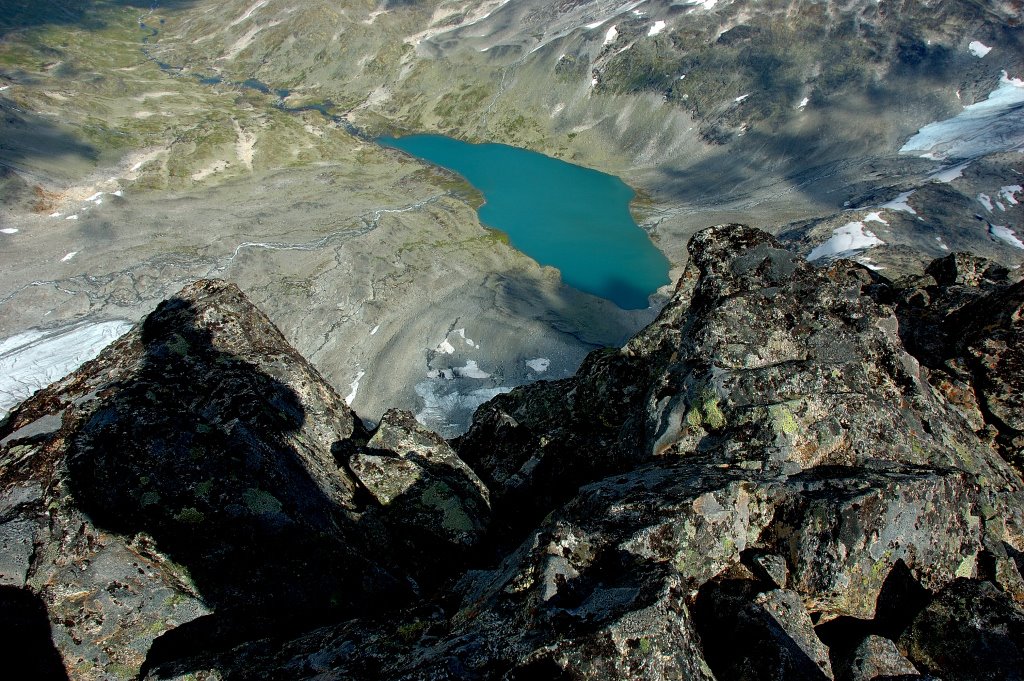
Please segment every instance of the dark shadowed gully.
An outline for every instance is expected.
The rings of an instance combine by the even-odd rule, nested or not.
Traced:
[[[1017,679],[1024,659],[1024,484],[1013,465],[1022,461],[1021,283],[991,262],[958,254],[936,261],[922,278],[894,283],[848,260],[815,269],[764,232],[725,224],[696,234],[676,293],[657,320],[620,348],[594,352],[573,378],[521,387],[480,407],[468,434],[448,443],[402,411],[391,411],[368,433],[338,395],[235,286],[215,281],[195,282],[81,370],[24,402],[0,427],[0,578],[11,634],[43,669],[73,678],[486,679]]]

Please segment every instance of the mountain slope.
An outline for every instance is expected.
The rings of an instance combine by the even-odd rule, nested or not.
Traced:
[[[902,288],[847,260],[816,270],[764,232],[732,224],[701,231],[691,242],[688,270],[660,317],[620,349],[593,353],[574,378],[522,387],[483,406],[465,437],[448,444],[401,412],[388,412],[377,432],[366,432],[338,395],[235,286],[204,281],[187,288],[81,370],[26,402],[0,426],[5,583],[27,590],[49,614],[56,650],[73,678],[208,676],[235,678],[537,678],[847,678],[857,659],[955,679],[1003,678],[1023,655],[1024,482],[1006,460],[1021,461],[1019,342],[1022,285],[996,264],[962,254],[932,263],[927,278]],[[979,331],[944,338],[935,329],[964,329]]]

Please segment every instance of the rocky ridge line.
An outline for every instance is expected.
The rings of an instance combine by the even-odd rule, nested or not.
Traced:
[[[816,270],[765,232],[724,224],[696,234],[675,295],[656,321],[619,349],[594,352],[573,378],[521,387],[482,406],[466,436],[447,443],[401,411],[389,411],[373,433],[235,286],[215,281],[195,282],[81,370],[26,401],[0,427],[0,609],[25,619],[22,650],[44,649],[35,659],[74,678],[737,679],[1015,678],[1024,665],[1024,483],[1009,462],[1021,461],[1021,284],[996,264],[959,253],[934,262],[923,279],[893,283],[848,260]],[[48,624],[53,643],[27,638],[33,632]]]

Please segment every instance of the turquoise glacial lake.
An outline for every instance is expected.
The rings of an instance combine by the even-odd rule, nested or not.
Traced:
[[[609,300],[624,309],[648,308],[648,296],[668,281],[669,262],[634,221],[628,207],[635,192],[616,177],[533,152],[501,144],[473,144],[438,135],[415,135],[399,138],[381,137],[378,142],[458,173],[483,194],[486,203],[478,210],[482,224],[506,233],[512,245],[541,264],[556,267],[567,285]]]

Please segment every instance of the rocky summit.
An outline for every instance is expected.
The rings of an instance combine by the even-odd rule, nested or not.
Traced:
[[[90,363],[21,404],[0,425],[0,604],[6,668],[34,669],[33,678],[106,679],[836,679],[1019,679],[1024,669],[1024,446],[1022,346],[1024,289],[1017,273],[975,256],[954,253],[930,264],[924,275],[893,281],[846,259],[816,269],[764,231],[723,224],[695,234],[676,292],[658,318],[620,348],[592,352],[574,377],[524,386],[482,405],[465,436],[446,442],[403,411],[389,410],[372,432],[236,286],[211,279],[190,284]]]

